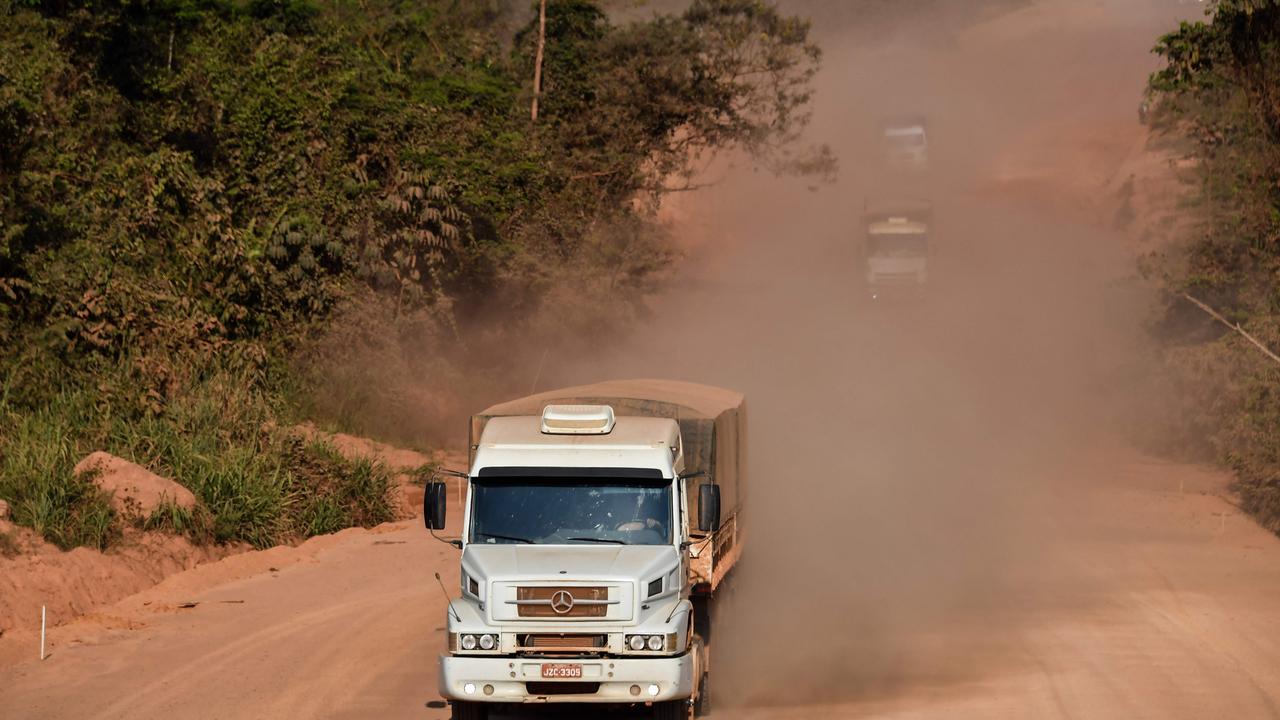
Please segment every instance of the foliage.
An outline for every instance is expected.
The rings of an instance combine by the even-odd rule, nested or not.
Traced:
[[[83,409],[64,397],[59,399],[61,407],[20,417],[4,414],[0,444],[0,494],[9,502],[14,522],[32,528],[63,549],[82,545],[103,549],[118,535],[112,509],[105,495],[97,489],[90,477],[76,476],[72,469],[78,460],[68,436],[68,428],[59,421],[65,418],[75,418]]]
[[[291,451],[301,458],[299,477],[304,486],[303,496],[305,504],[300,514],[301,530],[304,535],[309,536],[333,532],[351,525],[370,526],[393,519],[394,513],[388,498],[391,487],[389,472],[381,463],[366,459],[348,460],[326,443],[313,442],[308,444],[296,443]]]
[[[262,545],[386,518],[384,472],[293,445],[281,428],[305,410],[322,421],[410,437],[417,444],[452,406],[417,400],[444,395],[452,379],[491,384],[510,374],[512,338],[536,328],[579,337],[636,316],[670,257],[648,215],[669,181],[688,183],[699,159],[717,151],[740,151],[778,160],[803,126],[817,54],[805,23],[754,0],[697,0],[684,12],[619,26],[587,0],[550,1],[544,119],[530,124],[531,30],[516,31],[511,2],[245,0],[0,0],[0,441],[0,496],[14,503],[16,518],[64,546],[109,544],[119,523],[99,494],[70,475],[75,458],[99,448],[130,458],[190,487],[203,503],[195,514],[164,510],[143,522],[197,536]],[[388,392],[370,357],[399,380]],[[820,154],[807,168],[828,172],[831,158]],[[576,307],[564,303],[566,287],[579,287]]]
[[[809,24],[758,0],[694,0],[682,14],[619,27],[613,26],[594,3],[578,0],[554,0],[548,4],[547,49],[544,71],[547,98],[542,107],[548,128],[542,133],[567,149],[574,183],[591,178],[615,203],[640,193],[658,195],[672,186],[686,187],[711,152],[741,150],[774,167],[785,167],[784,151],[791,147],[808,120],[809,87],[822,53],[809,38]],[[532,24],[516,37],[519,56],[527,58],[537,30]],[[835,166],[828,149],[818,148],[814,173],[831,173]]]
[[[1280,4],[1273,0],[1218,0],[1210,9],[1211,22],[1182,23],[1178,31],[1163,36],[1154,50],[1165,58],[1167,66],[1153,75],[1152,84],[1155,89],[1167,92],[1195,89],[1205,85],[1228,84],[1243,92],[1272,143],[1280,142],[1280,53]]]
[[[1184,23],[1155,47],[1167,65],[1151,77],[1151,89],[1160,101],[1156,122],[1185,133],[1197,143],[1202,181],[1199,204],[1206,216],[1195,238],[1160,268],[1168,284],[1170,301],[1155,328],[1166,343],[1167,371],[1187,402],[1170,414],[1182,419],[1180,444],[1198,446],[1207,443],[1238,473],[1242,504],[1272,530],[1280,530],[1280,368],[1233,332],[1228,333],[1180,296],[1185,292],[1204,301],[1272,347],[1280,347],[1280,175],[1280,3],[1275,0],[1220,0],[1209,9],[1208,22]]]

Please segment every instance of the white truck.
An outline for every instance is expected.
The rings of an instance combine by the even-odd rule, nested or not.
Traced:
[[[929,165],[929,141],[928,130],[923,118],[898,118],[881,123],[881,139],[884,149],[884,158],[890,167],[911,172],[927,169]]]
[[[922,204],[866,213],[865,219],[866,231],[864,246],[865,280],[869,296],[873,300],[883,300],[906,297],[918,297],[922,295],[928,281],[931,253],[930,230],[932,213],[928,204]]]
[[[892,168],[907,171],[921,171],[927,169],[929,162],[927,124],[923,118],[900,118],[883,122],[881,126],[881,138],[887,163]]]
[[[724,389],[671,381],[629,379],[548,392],[491,407],[471,419],[471,456],[461,538],[461,595],[447,611],[448,654],[440,658],[439,687],[457,720],[481,720],[501,704],[592,703],[650,707],[655,719],[690,718],[706,712],[713,599],[741,553],[745,417],[744,396]],[[424,500],[425,523],[433,533],[444,528],[447,492],[444,483],[430,483]]]

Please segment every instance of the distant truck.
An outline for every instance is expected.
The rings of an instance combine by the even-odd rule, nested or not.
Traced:
[[[923,170],[928,167],[928,136],[925,119],[921,118],[901,118],[881,123],[881,139],[887,163],[890,167],[912,171]]]
[[[919,296],[924,291],[929,275],[932,210],[928,205],[920,204],[914,206],[870,212],[865,215],[866,234],[864,244],[865,280],[870,299],[876,300],[905,296]]]
[[[741,554],[746,408],[742,394],[718,388],[674,381],[629,380],[556,390],[493,406],[470,419],[471,455],[461,540],[461,599],[452,602],[447,621],[448,654],[441,657],[439,684],[456,720],[482,720],[503,703],[594,703],[650,707],[655,720],[687,719],[706,713],[713,598]],[[445,528],[445,484],[430,483],[425,497],[425,523],[433,531]]]

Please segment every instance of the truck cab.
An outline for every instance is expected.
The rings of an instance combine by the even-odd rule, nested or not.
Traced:
[[[673,417],[616,414],[611,404],[546,404],[538,415],[486,416],[473,449],[461,536],[460,598],[452,601],[447,623],[448,652],[440,661],[439,691],[452,703],[454,718],[483,718],[500,703],[597,703],[651,706],[656,718],[692,718],[708,668],[705,617],[694,605],[709,586],[692,566],[720,527],[720,487],[707,481],[707,471],[689,473],[680,422]],[[428,489],[425,509],[428,528],[444,528],[444,490],[434,482]]]
[[[887,164],[892,168],[907,171],[922,171],[928,168],[929,160],[929,147],[926,123],[923,118],[903,118],[881,123],[881,140]]]
[[[868,215],[864,250],[866,283],[871,299],[877,300],[906,295],[917,296],[922,293],[929,277],[930,243],[929,212],[921,208]]]

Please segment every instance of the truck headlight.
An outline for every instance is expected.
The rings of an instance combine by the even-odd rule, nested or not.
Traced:
[[[651,652],[675,652],[679,637],[675,632],[664,635],[660,634],[650,635],[630,635],[625,637],[625,644],[631,651],[640,652],[646,651]]]
[[[499,649],[500,639],[499,634],[487,634],[467,633],[467,634],[450,635],[450,651],[474,652],[479,651],[491,652]]]

